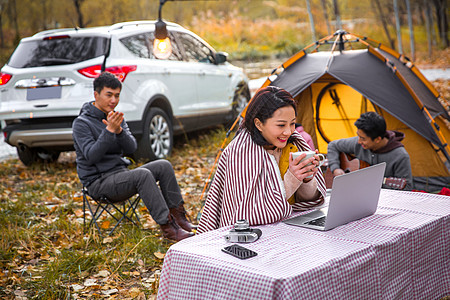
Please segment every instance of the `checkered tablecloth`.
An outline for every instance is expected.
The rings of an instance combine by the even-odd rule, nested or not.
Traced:
[[[257,256],[244,261],[220,251],[228,244],[223,237],[232,227],[227,227],[193,237],[174,244],[166,254],[159,286],[158,299],[348,299],[437,299],[450,294],[450,197],[420,193],[382,190],[378,209],[374,215],[324,232],[277,223],[258,227],[263,233],[260,239],[253,243],[241,245],[257,252]]]

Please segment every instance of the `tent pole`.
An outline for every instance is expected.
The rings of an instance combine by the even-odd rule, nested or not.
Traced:
[[[306,55],[306,50],[312,47],[312,46],[316,46],[316,48],[321,45],[324,41],[331,39],[334,35],[329,35],[331,36],[328,36],[319,40],[319,41],[312,43],[306,47],[289,58],[286,62],[281,65],[283,68],[287,68],[288,67],[293,63],[302,57]],[[280,67],[279,65],[278,69]]]

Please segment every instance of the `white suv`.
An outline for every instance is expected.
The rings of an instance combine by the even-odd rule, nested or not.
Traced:
[[[93,99],[93,81],[103,69],[116,75],[123,83],[120,103],[116,109],[124,112],[127,123],[138,142],[138,150],[133,154],[137,158],[159,159],[170,154],[174,135],[232,121],[244,107],[250,98],[247,78],[241,69],[226,62],[226,53],[217,52],[201,38],[177,24],[168,23],[167,27],[172,45],[172,55],[167,59],[161,60],[154,57],[152,47],[154,36],[155,21],[121,22],[112,26],[81,29],[60,29],[44,31],[22,40],[0,73],[0,123],[7,143],[17,148],[18,156],[26,166],[40,159],[56,160],[61,152],[73,150],[72,121],[78,114],[83,103]]]

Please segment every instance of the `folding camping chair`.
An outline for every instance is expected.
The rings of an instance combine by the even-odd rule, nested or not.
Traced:
[[[138,205],[141,198],[139,194],[120,202],[111,202],[107,197],[102,197],[99,199],[95,199],[88,194],[88,190],[83,186],[82,190],[83,200],[83,228],[86,228],[86,209],[88,209],[92,217],[87,228],[89,228],[93,225],[95,225],[100,235],[103,236],[98,222],[104,211],[116,221],[115,226],[111,229],[108,235],[111,235],[120,223],[124,220],[128,220],[134,225],[138,227],[141,223],[136,211]],[[119,216],[114,215],[116,212]],[[136,221],[132,219],[133,217],[137,220]],[[95,203],[93,205],[90,200]]]

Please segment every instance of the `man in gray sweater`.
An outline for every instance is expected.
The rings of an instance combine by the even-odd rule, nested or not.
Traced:
[[[390,177],[406,179],[406,183],[405,190],[411,190],[413,186],[412,174],[409,155],[401,142],[404,137],[403,133],[396,131],[386,131],[386,123],[383,117],[374,112],[362,113],[358,120],[354,123],[357,128],[357,136],[333,141],[328,144],[328,152],[327,156],[330,170],[334,176],[342,175],[346,172],[340,168],[340,164],[339,153],[341,152],[355,156],[358,159],[372,165],[386,161],[385,177]],[[383,184],[383,188],[393,188],[392,185]]]
[[[146,206],[152,217],[160,226],[164,237],[176,241],[192,236],[193,225],[187,221],[183,201],[172,166],[167,160],[159,160],[148,163],[138,168],[129,171],[127,161],[123,158],[123,154],[131,154],[137,149],[137,144],[124,119],[123,113],[114,110],[118,104],[122,85],[120,81],[111,73],[104,72],[94,80],[94,101],[86,102],[81,109],[80,114],[74,121],[72,126],[78,176],[92,198],[98,199],[104,196],[113,202],[120,202],[138,193]]]

